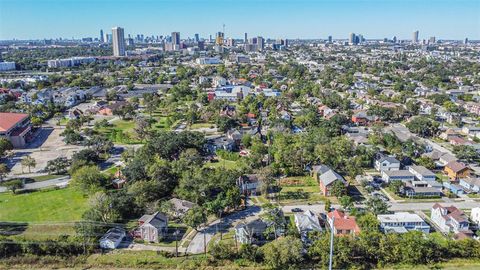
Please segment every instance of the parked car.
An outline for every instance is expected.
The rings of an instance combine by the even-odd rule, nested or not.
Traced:
[[[303,210],[299,208],[294,208],[290,211],[295,212],[303,212]]]

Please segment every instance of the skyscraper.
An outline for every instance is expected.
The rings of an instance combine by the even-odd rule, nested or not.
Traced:
[[[113,55],[116,56],[125,56],[125,46],[124,29],[120,27],[116,27],[112,28],[112,33],[113,51]]]
[[[104,37],[103,29],[101,29],[100,32],[100,37],[99,41],[102,43],[104,43],[105,42]]]
[[[333,39],[331,35],[329,36],[328,37],[328,43],[332,43]]]
[[[172,44],[175,45],[180,45],[180,32],[172,32]]]
[[[356,38],[357,38],[355,34],[356,33],[351,33],[350,36],[349,40],[349,44],[352,45],[356,43]]]
[[[220,46],[223,45],[224,41],[224,33],[222,32],[217,32],[216,37],[215,43]]]
[[[247,44],[248,42],[248,37],[247,33],[244,33],[244,43]]]
[[[429,44],[435,44],[436,42],[436,38],[437,37],[433,36],[429,38]]]
[[[263,37],[258,36],[256,42],[257,46],[257,50],[262,51],[264,50],[265,42]]]
[[[412,43],[418,43],[419,41],[419,32],[418,30],[414,32],[413,31]]]
[[[199,35],[197,32],[195,35],[195,42],[197,42],[198,44],[199,40],[200,40]]]

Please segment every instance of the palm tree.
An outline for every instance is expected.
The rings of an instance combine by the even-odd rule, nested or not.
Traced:
[[[22,168],[23,170],[23,166],[24,166],[28,167],[29,171],[30,174],[31,172],[31,168],[36,166],[36,160],[33,158],[29,156],[25,157],[21,162]]]

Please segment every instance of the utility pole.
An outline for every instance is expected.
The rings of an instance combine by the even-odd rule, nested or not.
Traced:
[[[206,257],[207,254],[206,239],[206,237],[205,228],[203,233],[204,239],[204,253]]]
[[[330,246],[329,263],[329,270],[332,270],[333,258],[334,236],[334,224],[335,218],[332,214],[332,218],[330,230],[331,233],[330,238]]]
[[[175,243],[176,257],[178,257],[178,238],[179,230],[177,230],[174,232],[175,238]]]

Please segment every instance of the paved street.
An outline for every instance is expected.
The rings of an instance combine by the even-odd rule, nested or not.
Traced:
[[[237,212],[223,218],[217,220],[209,224],[206,228],[202,228],[195,236],[188,247],[187,252],[195,254],[204,252],[204,242],[206,242],[207,247],[210,241],[215,234],[221,231],[226,232],[230,228],[243,220],[247,221],[252,220],[258,217],[261,212],[261,208],[257,206],[249,206],[247,209]]]
[[[66,184],[71,180],[70,176],[64,176],[54,179],[52,179],[39,182],[28,183],[20,190],[29,190],[40,189],[54,186],[58,185],[58,186]],[[4,187],[0,186],[0,193],[5,192],[8,190]]]

